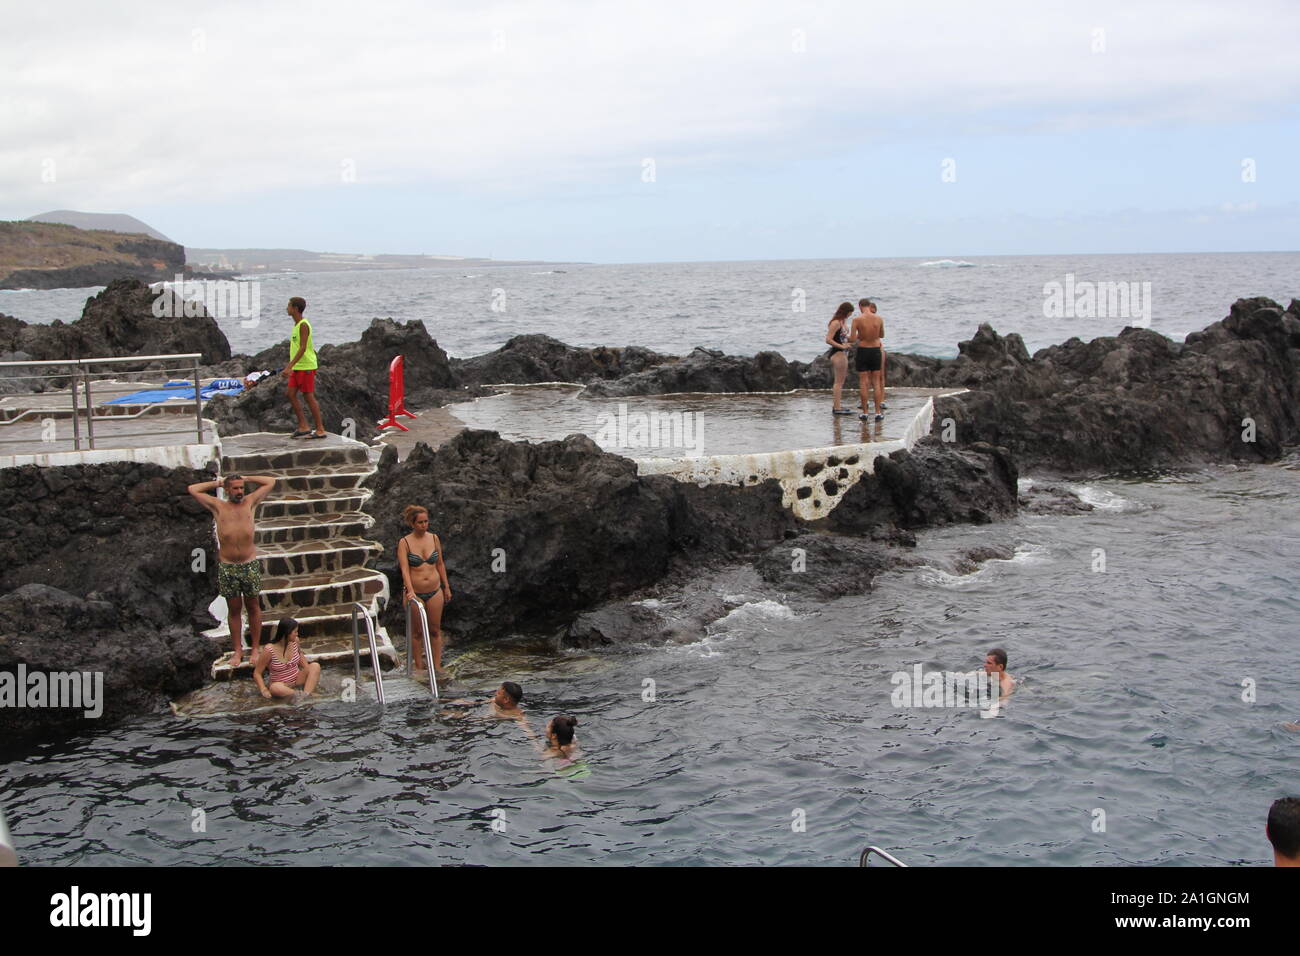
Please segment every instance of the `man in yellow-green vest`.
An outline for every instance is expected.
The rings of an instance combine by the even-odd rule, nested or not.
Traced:
[[[290,360],[281,373],[288,377],[288,396],[297,419],[297,429],[291,438],[325,439],[326,435],[315,393],[315,379],[318,363],[313,341],[311,324],[303,316],[306,305],[305,298],[295,296],[289,300],[286,312],[295,322],[290,341]],[[315,426],[314,432],[309,429],[298,394],[303,395],[312,414]]]

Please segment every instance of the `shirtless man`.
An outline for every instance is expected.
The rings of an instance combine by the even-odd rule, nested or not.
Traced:
[[[218,578],[219,594],[227,600],[229,611],[229,626],[233,642],[232,667],[238,667],[242,661],[242,610],[247,605],[252,648],[252,661],[257,661],[261,635],[261,610],[260,605],[261,573],[254,543],[254,509],[273,489],[276,480],[272,477],[228,475],[225,479],[193,484],[186,489],[200,504],[215,515],[219,557]],[[224,487],[228,500],[222,500],[212,494],[219,485]],[[259,485],[252,492],[245,493],[246,483]]]
[[[1007,658],[1006,651],[1000,648],[996,648],[989,651],[986,657],[984,667],[985,673],[998,676],[1000,691],[1000,700],[1004,701],[1013,693],[1015,686],[1013,676],[1006,672]]]
[[[861,413],[860,420],[868,420],[868,388],[874,392],[876,408],[875,421],[882,421],[883,384],[882,375],[883,362],[882,343],[884,332],[883,319],[872,310],[870,300],[864,299],[859,301],[860,313],[854,318],[851,336],[851,344],[856,343],[855,366],[859,378]]]
[[[882,345],[881,350],[881,366],[880,373],[881,397],[880,408],[885,411],[888,407],[885,401],[886,383],[886,374],[887,354]],[[873,315],[877,314],[877,305],[868,299],[867,306]],[[882,326],[882,335],[883,333],[883,324]]]
[[[523,695],[523,689],[516,683],[508,681],[502,683],[492,697],[483,701],[460,699],[448,702],[450,706],[473,707],[471,706],[487,705],[487,712],[483,715],[496,718],[516,720],[532,733],[520,705]],[[443,711],[441,715],[452,717],[465,717],[471,715],[464,712]]]

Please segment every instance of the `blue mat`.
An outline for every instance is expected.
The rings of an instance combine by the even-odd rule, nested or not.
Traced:
[[[139,404],[158,403],[173,399],[193,401],[194,397],[194,386],[190,383],[168,383],[167,387],[160,389],[147,389],[107,401],[103,404],[122,404],[126,403]],[[243,390],[242,384],[230,379],[220,379],[202,386],[200,393],[203,400],[207,400],[219,395],[240,395]]]

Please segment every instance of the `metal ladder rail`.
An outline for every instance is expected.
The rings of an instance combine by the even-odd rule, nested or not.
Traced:
[[[877,846],[868,846],[860,856],[859,867],[869,867],[868,858],[873,852],[895,866],[905,868],[909,866],[895,857]]]
[[[422,637],[430,682],[431,698],[436,701],[439,696],[436,674],[433,665],[430,636],[427,613],[422,603],[415,597],[411,597],[408,602],[408,612],[405,616],[406,630],[406,673],[408,678],[413,678],[413,656],[411,652],[410,618],[409,605],[413,604],[419,609],[422,626]]]
[[[375,629],[368,610],[359,602],[354,602],[351,611],[353,639],[355,686],[359,689],[361,685],[359,630],[357,616],[359,611],[365,619],[371,660],[375,676],[376,695],[381,708],[385,706],[385,697],[382,672],[378,656]]]

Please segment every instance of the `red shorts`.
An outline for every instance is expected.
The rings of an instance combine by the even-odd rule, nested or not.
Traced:
[[[288,386],[297,390],[303,393],[314,393],[314,387],[316,370],[291,370],[289,377]]]

